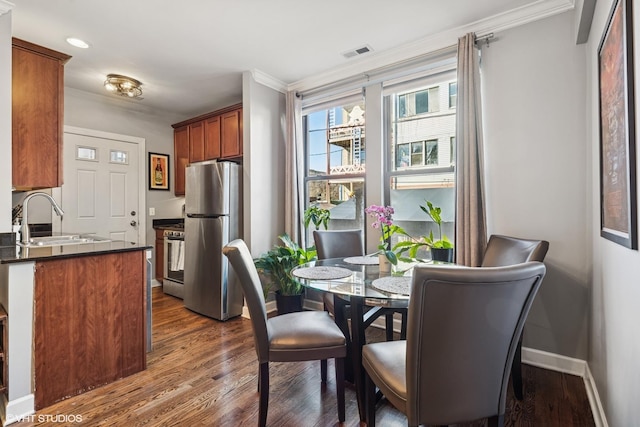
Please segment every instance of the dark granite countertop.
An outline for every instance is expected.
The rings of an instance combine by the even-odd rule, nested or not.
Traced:
[[[31,247],[27,248],[19,246],[10,246],[0,247],[0,263],[4,264],[37,261],[41,261],[57,259],[96,255],[119,252],[127,252],[144,250],[154,248],[148,245],[122,241],[97,241],[92,243],[58,245],[46,247]]]
[[[180,230],[184,229],[184,218],[174,218],[172,219],[154,219],[152,222],[152,226],[154,229],[167,230]]]

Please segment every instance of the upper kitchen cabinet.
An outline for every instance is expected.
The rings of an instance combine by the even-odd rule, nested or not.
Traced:
[[[242,155],[243,128],[242,117],[242,105],[238,104],[171,125],[174,129],[175,186],[174,191],[176,195],[185,195],[185,171],[188,164],[207,160],[224,159],[240,160]]]
[[[242,109],[236,109],[223,114],[221,115],[221,158],[230,158],[237,157],[242,155]]]
[[[64,64],[72,57],[19,39],[12,38],[12,185],[17,190],[25,190],[57,187],[62,185],[63,177],[62,165],[64,92]]]
[[[190,140],[189,130],[190,130],[188,125],[174,129],[174,138],[175,178],[174,191],[175,195],[185,195],[186,178],[185,175],[186,167],[189,162]]]

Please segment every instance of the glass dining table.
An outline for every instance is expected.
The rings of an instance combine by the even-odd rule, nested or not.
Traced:
[[[348,363],[344,377],[355,385],[361,421],[365,419],[364,408],[364,369],[362,365],[362,347],[366,344],[365,329],[379,316],[401,308],[407,308],[409,303],[409,291],[411,279],[411,268],[403,273],[381,272],[376,257],[364,256],[318,260],[303,264],[293,269],[292,274],[307,288],[334,294],[335,320],[347,338],[347,358],[352,360],[351,370]],[[350,332],[347,320],[347,309],[351,319],[351,328]]]

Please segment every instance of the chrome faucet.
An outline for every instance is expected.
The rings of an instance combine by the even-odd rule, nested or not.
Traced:
[[[28,244],[30,239],[30,233],[28,223],[28,202],[33,198],[37,196],[42,196],[49,200],[56,214],[62,218],[65,213],[55,200],[55,199],[48,194],[43,192],[35,192],[30,194],[25,197],[22,203],[23,207],[23,217],[21,226],[20,230],[21,234],[21,242],[24,244]]]

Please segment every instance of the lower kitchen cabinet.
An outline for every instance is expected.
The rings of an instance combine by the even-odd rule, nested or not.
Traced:
[[[146,260],[144,251],[103,254],[47,261],[36,262],[34,300],[34,366],[35,410],[41,409],[65,398],[76,395],[146,369]]]

